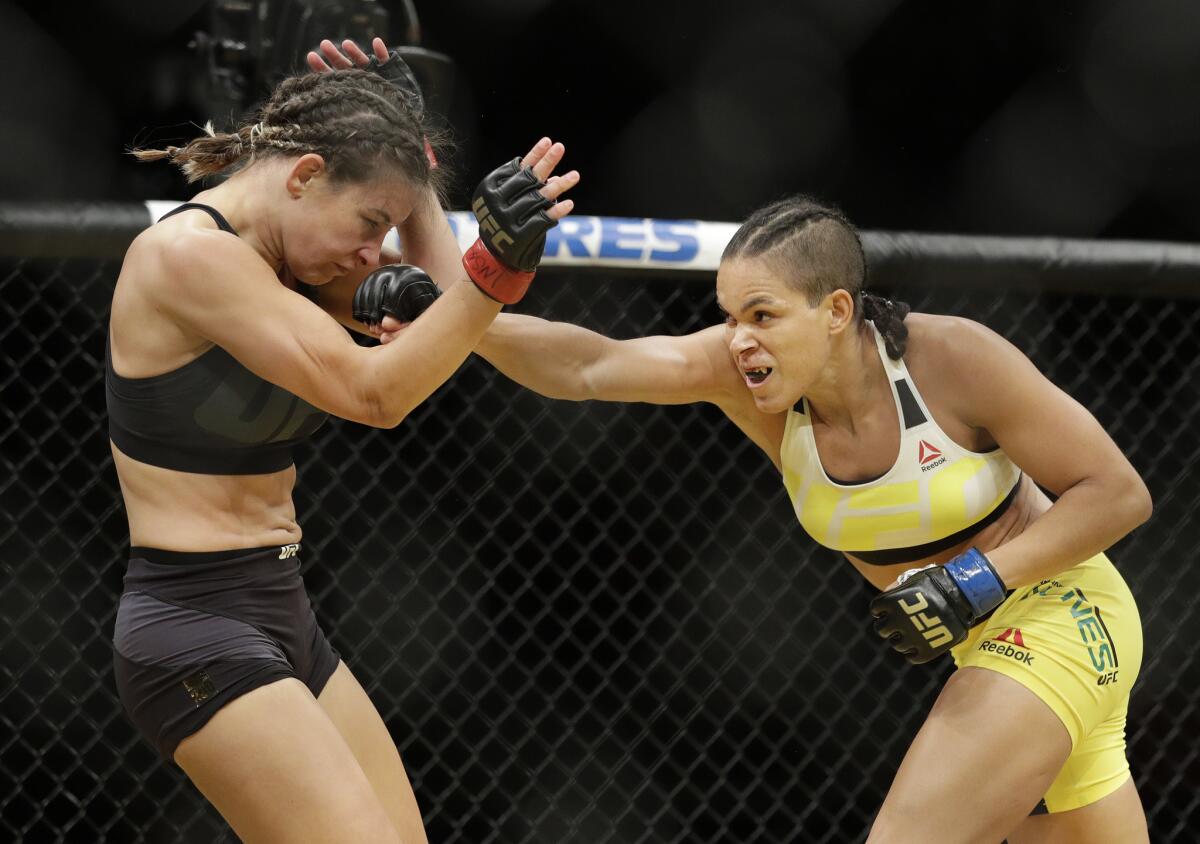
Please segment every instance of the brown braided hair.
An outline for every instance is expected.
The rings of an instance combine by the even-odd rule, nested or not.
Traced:
[[[240,170],[259,160],[277,156],[322,155],[331,180],[336,183],[363,182],[385,168],[393,169],[416,186],[432,185],[442,199],[446,175],[443,167],[433,168],[425,154],[424,140],[439,133],[424,124],[397,89],[377,74],[357,69],[345,69],[322,73],[308,73],[284,79],[257,112],[256,120],[231,132],[216,132],[209,123],[204,134],[181,146],[168,146],[164,149],[137,149],[130,151],[139,161],[169,160],[181,168],[189,183],[209,176]]]
[[[796,195],[769,204],[753,212],[739,228],[724,250],[721,261],[737,258],[763,258],[784,278],[789,287],[805,294],[808,304],[815,307],[824,297],[838,289],[844,289],[854,297],[856,320],[870,319],[883,336],[889,356],[897,360],[904,354],[908,332],[903,322],[910,310],[907,304],[864,292],[867,262],[858,232],[840,210],[806,195]]]

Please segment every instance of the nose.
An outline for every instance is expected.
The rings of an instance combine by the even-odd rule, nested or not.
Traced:
[[[370,243],[358,249],[356,253],[356,260],[360,266],[370,266],[377,265],[380,261],[382,244],[382,240]]]
[[[731,335],[729,339],[729,346],[732,353],[736,356],[755,347],[757,343],[751,328],[745,325],[738,325],[731,330]]]

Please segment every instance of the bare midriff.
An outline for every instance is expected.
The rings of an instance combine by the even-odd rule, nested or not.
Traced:
[[[112,445],[112,451],[129,523],[131,545],[178,551],[218,551],[299,543],[301,536],[292,496],[296,475],[294,465],[275,473],[256,475],[210,475],[181,472],[145,464],[128,457]]]

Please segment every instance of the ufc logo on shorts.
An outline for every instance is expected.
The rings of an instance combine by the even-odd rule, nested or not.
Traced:
[[[287,559],[295,556],[299,550],[300,546],[299,544],[290,544],[280,547],[280,553],[278,559]]]
[[[917,593],[915,599],[910,602],[900,599],[899,604],[909,618],[913,625],[934,648],[950,642],[954,638],[948,629],[943,625],[939,617],[927,615],[923,610],[927,609],[928,604],[923,594]]]
[[[487,207],[484,199],[482,196],[475,199],[472,205],[472,209],[477,219],[481,233],[486,232],[490,237],[490,242],[500,254],[504,253],[504,244],[513,244],[512,238],[502,231]]]

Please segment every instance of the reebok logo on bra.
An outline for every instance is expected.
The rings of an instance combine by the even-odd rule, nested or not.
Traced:
[[[939,449],[924,440],[919,440],[919,445],[918,460],[922,471],[927,471],[943,464],[947,461]]]

